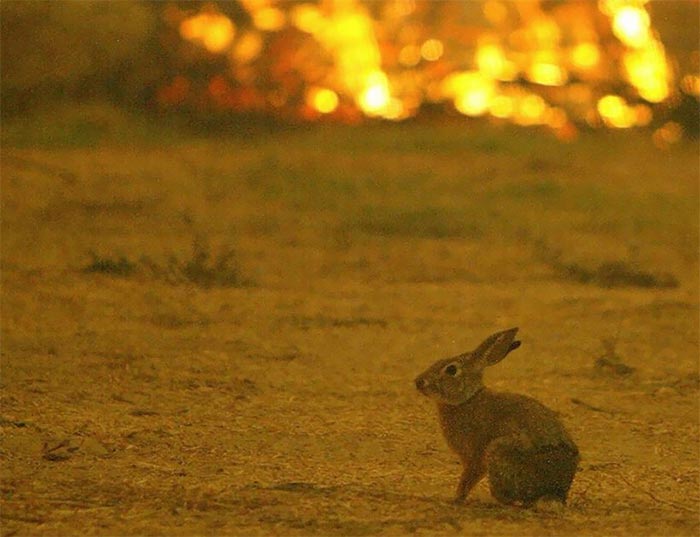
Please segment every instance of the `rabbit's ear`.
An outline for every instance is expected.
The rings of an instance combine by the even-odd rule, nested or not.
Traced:
[[[520,346],[520,342],[514,339],[519,328],[513,328],[505,331],[498,332],[490,336],[479,345],[476,350],[471,353],[472,358],[475,362],[480,364],[482,368],[488,366],[496,364],[500,361],[510,352],[516,349]]]

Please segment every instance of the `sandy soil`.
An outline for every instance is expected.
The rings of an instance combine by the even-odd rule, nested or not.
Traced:
[[[232,151],[213,142],[173,157],[168,149],[3,150],[2,392],[0,452],[2,456],[2,535],[385,534],[552,535],[698,535],[699,524],[698,329],[697,255],[666,255],[680,286],[673,288],[601,287],[563,279],[535,257],[524,241],[494,238],[377,236],[334,225],[344,209],[300,206],[293,196],[265,196],[244,180],[221,183],[214,180],[229,164],[210,170],[212,156]],[[527,393],[558,411],[581,449],[582,461],[564,513],[543,513],[495,504],[482,481],[464,507],[449,504],[461,468],[442,440],[432,404],[416,393],[412,379],[434,360],[470,349],[492,331],[519,325],[524,346],[488,373],[487,383],[497,389]],[[247,278],[238,285],[202,285],[156,274],[144,261],[125,276],[102,271],[86,272],[90,251],[137,260],[144,254],[164,267],[169,253],[190,255],[192,220],[216,250],[233,231],[240,270]],[[698,198],[692,170],[698,155],[688,150],[676,165],[692,172],[678,195]],[[665,255],[664,244],[647,244],[643,235],[640,247]],[[252,148],[227,158],[245,162],[256,153]],[[663,177],[649,191],[670,188]],[[602,344],[614,338],[614,357]],[[602,355],[613,365],[595,364]]]

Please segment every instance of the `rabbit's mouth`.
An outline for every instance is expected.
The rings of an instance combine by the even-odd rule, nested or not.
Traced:
[[[429,397],[433,397],[437,395],[435,388],[429,381],[422,377],[418,377],[415,381],[416,389],[423,395]]]

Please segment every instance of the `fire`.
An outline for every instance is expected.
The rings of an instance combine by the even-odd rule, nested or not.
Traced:
[[[420,53],[423,58],[428,61],[436,61],[443,55],[444,49],[442,42],[436,39],[427,39],[422,45],[420,49]]]
[[[307,93],[307,104],[322,114],[328,114],[333,112],[337,109],[339,102],[338,96],[334,91],[327,88],[322,88],[312,87]]]
[[[602,0],[601,10],[612,18],[612,26],[613,32],[618,39],[630,48],[624,53],[623,62],[626,78],[637,90],[640,96],[648,102],[657,103],[664,101],[670,96],[671,91],[672,75],[663,46],[655,32],[652,31],[650,17],[644,6],[647,0],[629,0],[625,2],[618,0]]]
[[[626,52],[624,58],[624,66],[628,79],[637,89],[641,97],[650,102],[658,103],[664,101],[670,94],[669,84],[671,75],[663,48],[658,42],[653,42],[640,49]]]
[[[496,92],[495,82],[478,71],[467,71],[469,72],[456,73],[447,78],[443,84],[443,89],[444,95],[452,98],[456,109],[463,114],[470,116],[479,116],[485,114],[488,110],[493,97]]]
[[[413,45],[409,45],[402,48],[399,54],[399,62],[402,66],[407,67],[415,67],[421,60],[422,56],[420,47]]]
[[[237,41],[231,53],[231,59],[238,64],[246,64],[259,56],[263,46],[263,41],[260,35],[256,32],[245,32]]]
[[[286,17],[283,11],[279,9],[271,7],[266,7],[256,11],[253,15],[253,24],[259,29],[265,31],[277,31],[284,27],[286,23]]]
[[[634,111],[626,102],[623,98],[615,95],[606,95],[599,100],[597,104],[597,108],[604,121],[611,126],[618,128],[628,128],[635,124],[635,115]]]
[[[575,67],[584,70],[588,70],[594,68],[600,61],[601,55],[599,47],[595,43],[589,42],[584,42],[576,45],[571,52],[571,60]]]
[[[504,81],[509,81],[514,79],[517,73],[517,69],[512,61],[508,60],[503,50],[499,45],[490,43],[480,44],[476,52],[476,63],[479,70],[488,77]]]
[[[230,19],[220,14],[213,12],[202,12],[202,13],[186,19],[181,22],[179,29],[181,36],[190,41],[200,42],[203,46],[211,52],[216,53],[222,52],[228,48],[234,39],[235,33],[235,27]]]
[[[543,62],[539,63],[534,63],[528,71],[528,76],[532,81],[542,85],[555,86],[561,86],[566,82],[567,78],[566,71],[560,66],[555,63],[548,63]]]
[[[635,6],[625,6],[614,12],[613,21],[613,29],[614,33],[622,42],[631,47],[638,48],[642,47],[651,39],[650,30],[650,19],[648,14],[643,8]]]
[[[291,11],[291,18],[292,24],[302,31],[311,34],[318,32],[323,24],[323,18],[319,10],[316,6],[309,4],[299,4],[301,5],[294,6]]]
[[[522,125],[546,125],[555,130],[568,129],[573,121],[623,128],[650,124],[654,115],[653,105],[665,102],[674,95],[675,71],[655,29],[645,0],[579,0],[558,2],[487,0],[480,4],[418,0],[385,0],[373,3],[360,0],[326,0],[294,4],[273,0],[239,0],[249,17],[248,21],[229,18],[209,3],[199,13],[181,12],[178,29],[180,36],[214,54],[226,54],[231,64],[230,81],[209,82],[209,93],[216,101],[234,108],[242,103],[268,103],[278,108],[300,107],[298,113],[308,118],[331,114],[336,118],[353,117],[351,111],[370,117],[399,120],[416,114],[423,102],[450,102],[458,112],[470,117],[488,116]],[[161,90],[159,101],[171,103],[193,97],[193,86],[179,77]],[[680,89],[688,95],[700,96],[700,77],[693,73],[680,78]],[[474,32],[474,11],[479,11],[490,27]],[[274,52],[285,54],[284,64],[276,66]],[[619,87],[619,94],[604,93],[600,88]],[[301,108],[315,111],[316,116],[303,114]],[[607,36],[600,21],[608,20]]]

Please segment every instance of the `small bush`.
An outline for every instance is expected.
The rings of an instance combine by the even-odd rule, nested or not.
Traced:
[[[562,261],[562,255],[560,251],[553,250],[548,246],[540,242],[537,246],[537,254],[540,259],[555,270],[562,278],[584,284],[591,284],[606,288],[621,287],[664,288],[673,288],[678,287],[679,283],[676,277],[669,273],[655,273],[637,267],[634,263],[624,260],[618,260],[605,262],[596,267],[589,267],[576,262],[568,262]]]
[[[135,273],[138,266],[123,256],[116,258],[98,256],[97,254],[91,252],[92,260],[88,265],[84,267],[83,271],[89,273],[100,273],[109,274],[114,276],[125,277],[129,276]]]
[[[195,239],[191,258],[180,265],[180,271],[186,280],[203,287],[234,287],[243,284],[235,253],[232,248],[226,246],[221,248],[217,255],[212,255],[208,244],[203,239]]]
[[[82,270],[88,273],[102,273],[115,276],[126,277],[134,275],[138,272],[158,280],[162,280],[174,284],[190,283],[202,288],[223,287],[237,287],[244,286],[250,283],[242,277],[234,249],[228,246],[224,246],[217,252],[213,254],[206,240],[199,238],[194,238],[191,256],[183,260],[173,255],[164,262],[158,262],[147,256],[142,256],[139,262],[133,262],[122,256],[117,258],[100,256],[92,254],[93,260]]]

